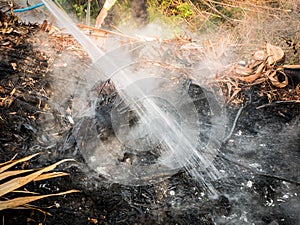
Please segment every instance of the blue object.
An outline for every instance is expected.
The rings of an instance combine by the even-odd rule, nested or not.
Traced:
[[[38,4],[28,7],[18,9],[14,9],[13,12],[18,13],[19,12],[23,12],[37,8],[44,5],[44,3],[38,3]]]

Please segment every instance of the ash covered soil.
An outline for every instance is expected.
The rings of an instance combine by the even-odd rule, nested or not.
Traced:
[[[37,25],[23,24],[6,14],[0,13],[0,22],[7,21],[8,27],[1,26],[0,45],[1,50],[0,75],[0,140],[1,162],[8,161],[15,155],[19,158],[38,152],[45,153],[26,164],[21,168],[39,168],[66,158],[76,159],[77,163],[62,164],[57,170],[68,172],[70,176],[32,183],[24,188],[34,192],[44,194],[73,189],[81,190],[80,192],[58,197],[54,197],[34,202],[36,206],[51,215],[33,209],[19,210],[6,210],[0,212],[2,224],[145,224],[248,224],[263,225],[267,224],[294,225],[300,224],[300,109],[299,102],[288,102],[268,104],[268,99],[261,96],[254,90],[250,93],[251,97],[239,116],[233,134],[221,145],[220,154],[213,162],[223,176],[217,180],[210,181],[218,192],[217,196],[211,197],[203,183],[193,178],[186,171],[181,171],[169,178],[156,184],[140,186],[127,186],[108,182],[102,177],[89,169],[75,144],[71,141],[73,124],[70,120],[70,102],[60,98],[66,90],[74,88],[72,83],[60,82],[54,74],[61,73],[60,80],[67,80],[70,76],[79,78],[91,62],[79,47],[73,43],[67,48],[62,44],[71,39],[68,35],[53,38]],[[228,104],[227,109],[228,124],[227,133],[229,132],[241,106],[235,106]],[[192,84],[189,92],[193,92]]]

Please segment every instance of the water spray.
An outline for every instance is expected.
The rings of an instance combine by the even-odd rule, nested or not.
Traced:
[[[110,125],[113,130],[113,134],[103,138],[100,134],[103,110],[99,105],[99,98],[91,91],[87,94],[83,93],[77,93],[80,100],[76,107],[79,112],[77,124],[74,128],[74,134],[81,152],[89,166],[110,181],[130,185],[140,185],[158,182],[171,176],[183,168],[194,171],[190,174],[199,179],[203,170],[213,179],[218,179],[220,175],[212,163],[225,132],[224,119],[221,114],[221,107],[212,93],[199,86],[193,85],[201,93],[198,98],[193,98],[189,93],[186,82],[176,84],[160,68],[153,65],[151,69],[141,69],[137,73],[134,69],[141,59],[134,54],[144,48],[155,50],[157,43],[140,43],[123,46],[108,53],[104,52],[98,48],[94,41],[84,34],[62,10],[50,0],[43,0],[46,7],[78,42],[82,45],[94,63],[84,75],[87,90],[91,90],[99,81],[110,80],[115,84],[117,95],[114,99],[114,105],[109,111]],[[217,193],[211,185],[206,184],[213,195]],[[89,100],[89,106],[80,103]],[[197,100],[202,107],[195,107]]]

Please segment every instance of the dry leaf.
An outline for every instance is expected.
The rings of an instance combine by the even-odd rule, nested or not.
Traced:
[[[16,90],[16,88],[13,88],[13,89],[10,93],[11,97],[12,96],[15,94]]]
[[[256,70],[255,73],[262,73],[266,65],[264,64],[266,63],[261,63]]]
[[[246,66],[252,69],[256,68],[258,66],[263,62],[261,61],[257,61],[253,60]]]
[[[252,85],[255,85],[260,84],[266,81],[268,79],[266,77],[262,77],[256,80],[255,81]]]
[[[62,160],[49,166],[41,169],[36,172],[35,172],[23,177],[18,177],[8,181],[0,185],[0,196],[2,196],[19,188],[23,186],[32,181],[42,174],[42,173],[50,171],[56,168],[59,164],[69,161],[74,161],[70,159],[64,159],[66,160]]]
[[[262,73],[256,73],[256,74],[248,76],[242,77],[237,77],[239,80],[250,83],[254,82],[255,80],[261,77]]]
[[[298,84],[295,89],[296,94],[299,95],[300,93],[300,84]]]
[[[62,172],[52,172],[50,173],[42,174],[35,179],[33,180],[35,181],[39,181],[47,179],[50,179],[58,177],[70,175],[68,173]]]
[[[268,59],[267,60],[269,65],[271,65],[282,60],[284,58],[284,54],[283,50],[280,47],[272,45],[268,43],[267,42],[266,49],[268,57]]]
[[[253,74],[253,70],[249,68],[237,65],[234,67],[234,71],[236,74],[246,76],[251,74],[252,72]]]
[[[231,101],[242,89],[241,88],[237,88],[233,93],[230,98],[229,101]]]
[[[9,177],[22,174],[23,173],[24,173],[32,171],[33,170],[16,170],[12,171],[8,171],[1,173],[0,174],[0,180],[3,180]]]
[[[48,172],[54,169],[60,164],[67,161],[74,161],[69,159],[62,160],[47,167],[36,170],[31,169],[29,170],[7,170],[17,165],[15,164],[26,162],[40,153],[35,154],[18,160],[11,160],[7,162],[0,163],[0,182],[1,180],[0,189],[0,197],[2,197],[8,193],[14,193],[30,195],[34,195],[38,194],[25,190],[17,190],[21,187],[32,181],[37,181],[59,177],[64,176],[69,174],[62,172]],[[76,190],[72,190],[68,191],[54,194],[33,196],[27,196],[1,201],[0,202],[0,211],[6,209],[10,208],[19,209],[28,207],[27,203],[40,199],[47,197],[69,194],[70,193],[79,192]],[[2,182],[7,179],[9,181]],[[13,178],[9,180],[10,177],[14,177]]]
[[[271,82],[275,87],[282,88],[287,86],[288,84],[288,76],[287,78],[286,74],[283,73],[278,70],[277,70],[273,72],[268,76],[270,77],[268,77]],[[277,72],[280,72],[284,77],[285,78],[284,81],[280,82],[278,78]]]
[[[261,50],[258,51],[257,51],[253,54],[252,58],[257,61],[263,61],[267,58],[266,57],[265,51]]]
[[[290,69],[300,69],[300,65],[284,65],[283,68]]]
[[[0,211],[6,209],[14,208],[20,206],[21,206],[30,202],[38,200],[43,198],[55,196],[64,195],[72,193],[79,192],[78,190],[69,190],[69,191],[58,193],[45,195],[35,196],[31,196],[15,198],[10,200],[2,201],[0,201]]]
[[[97,219],[88,217],[88,221],[94,224],[98,224],[98,220]]]
[[[40,154],[41,153],[37,153],[32,155],[31,155],[18,160],[12,161],[13,162],[6,165],[7,166],[0,167],[0,173],[1,173],[14,166],[19,163],[24,162],[25,162],[36,156]],[[2,163],[5,164],[7,163]]]

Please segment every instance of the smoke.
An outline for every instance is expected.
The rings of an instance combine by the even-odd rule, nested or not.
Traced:
[[[224,135],[226,119],[223,114],[223,110],[213,91],[207,89],[197,62],[190,71],[192,77],[197,77],[197,86],[183,75],[181,71],[186,65],[189,55],[184,58],[179,58],[167,43],[156,41],[167,35],[162,28],[158,29],[158,24],[150,24],[139,31],[140,35],[150,34],[159,36],[155,42],[144,41],[123,45],[105,53],[97,48],[94,42],[81,32],[67,15],[63,13],[50,2],[44,1],[46,5],[57,18],[63,27],[67,27],[69,31],[88,53],[93,62],[88,68],[77,58],[62,52],[53,63],[53,90],[52,105],[61,115],[65,116],[68,124],[73,126],[73,136],[81,153],[90,167],[110,181],[130,185],[138,185],[158,182],[169,177],[182,169],[190,170],[195,179],[201,179],[201,174],[206,172],[211,180],[218,179],[220,175],[214,165],[213,161]],[[208,191],[215,195],[216,192],[209,181],[205,181]],[[192,49],[183,49],[178,49],[180,53],[195,54]],[[170,69],[163,65],[168,63]],[[205,81],[211,79],[206,76]]]
[[[159,66],[145,65],[141,58],[144,49],[148,52],[157,52],[157,43],[139,43],[135,45],[122,47],[107,54],[97,62],[95,62],[95,66],[106,61],[106,57],[110,59],[118,59],[114,62],[118,67],[101,66],[101,71],[107,75],[111,74],[110,78],[114,82],[119,95],[113,99],[113,104],[106,108],[99,108],[99,96],[95,93],[90,92],[88,97],[79,89],[81,103],[88,99],[92,102],[88,108],[80,114],[80,123],[76,127],[74,133],[80,149],[88,164],[96,171],[113,182],[129,185],[140,185],[158,182],[169,177],[183,168],[195,171],[191,173],[199,180],[202,173],[196,171],[210,171],[209,179],[218,179],[219,174],[212,164],[214,157],[224,135],[224,125],[225,119],[222,115],[222,110],[213,94],[197,85],[193,85],[192,95],[196,92],[195,96],[191,97],[189,92],[191,88],[190,84],[180,77],[180,74],[172,73]],[[102,76],[91,67],[90,71],[84,74],[85,80],[96,79]],[[209,192],[215,195],[217,191],[205,180]],[[170,80],[176,77],[183,83],[176,84]],[[89,84],[101,84],[95,80]],[[103,132],[111,134],[103,138]],[[87,90],[94,90],[90,85]],[[102,121],[111,121],[107,123]]]

